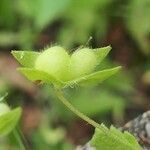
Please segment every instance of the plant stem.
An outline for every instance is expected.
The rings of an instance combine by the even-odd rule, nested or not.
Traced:
[[[82,119],[87,122],[91,125],[95,127],[96,128],[97,128],[106,133],[107,132],[105,128],[93,120],[88,117],[82,113],[71,104],[64,96],[62,91],[60,90],[62,89],[55,88],[55,91],[58,98],[62,103],[74,113]]]
[[[17,129],[14,129],[13,132],[14,137],[18,143],[20,148],[20,150],[26,150],[24,145],[21,139],[21,137]]]

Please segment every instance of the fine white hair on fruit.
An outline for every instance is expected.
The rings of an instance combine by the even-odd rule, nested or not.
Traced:
[[[70,57],[66,51],[62,47],[58,46],[53,46],[55,47],[52,47],[42,52],[37,59],[35,63],[35,68],[39,70],[44,71],[48,73],[54,77],[61,80],[66,80],[68,73],[66,72],[70,69],[68,69],[70,62]]]
[[[72,78],[75,78],[80,77],[87,74],[91,73],[95,68],[97,64],[97,57],[93,50],[88,48],[83,48],[81,49],[76,51],[72,54],[71,59],[71,64],[70,68],[71,70],[71,74]]]

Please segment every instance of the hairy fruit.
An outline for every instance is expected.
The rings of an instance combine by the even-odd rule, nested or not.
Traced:
[[[63,81],[66,80],[66,79],[68,75],[68,69],[70,61],[70,57],[66,51],[61,47],[57,46],[53,46],[55,47],[52,47],[42,52],[38,57],[35,63],[35,68],[42,71],[46,72],[50,74],[54,77],[58,79],[63,80]]]
[[[80,77],[87,74],[91,73],[95,68],[95,67],[97,64],[97,57],[93,50],[88,48],[84,48],[82,49],[81,49],[77,51],[74,52],[71,57],[71,65],[70,63],[71,74],[72,78],[75,78]]]

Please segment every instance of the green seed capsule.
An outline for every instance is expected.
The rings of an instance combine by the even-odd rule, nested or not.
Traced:
[[[68,77],[67,78],[68,74],[69,73],[67,73],[70,61],[70,57],[66,51],[61,47],[57,46],[53,46],[55,47],[52,47],[42,52],[38,58],[37,59],[35,63],[35,68],[39,70],[44,71],[50,74],[54,77],[61,80],[65,81]]]
[[[96,54],[92,51],[93,50],[88,48],[84,48],[82,49],[81,49],[73,53],[71,57],[71,64],[70,68],[71,70],[71,74],[72,78],[75,78],[80,77],[87,74],[91,73],[95,68],[95,67],[97,64],[97,59]]]
[[[0,116],[10,111],[10,108],[8,107],[9,106],[3,103],[0,103]]]

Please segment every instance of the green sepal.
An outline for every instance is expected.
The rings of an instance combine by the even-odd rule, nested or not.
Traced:
[[[49,74],[43,71],[32,68],[19,68],[16,70],[18,70],[27,78],[32,81],[41,81],[42,83],[53,84],[59,86],[63,86],[64,83],[62,81],[58,80]]]
[[[10,133],[15,127],[19,120],[21,116],[22,110],[19,106],[18,108],[16,108],[0,116],[0,137],[3,136],[4,136]]]
[[[92,50],[95,52],[95,53],[97,57],[98,63],[99,65],[103,60],[106,56],[107,56],[111,49],[111,46],[105,46],[107,47],[97,48]]]
[[[83,77],[70,81],[65,84],[65,87],[74,86],[74,85],[85,86],[98,84],[105,80],[116,73],[122,68],[120,66],[118,67],[113,68],[100,71],[95,72],[88,75],[83,76]]]
[[[13,51],[11,52],[13,56],[17,59],[19,63],[25,67],[29,67],[30,68],[34,67],[36,59],[40,54],[39,52],[29,51]]]
[[[135,137],[128,132],[125,132],[123,133],[114,127],[112,126],[111,125],[110,129],[106,128],[103,124],[102,126],[105,128],[106,132],[101,131],[100,129],[96,129],[95,133],[91,141],[90,142],[91,146],[95,147],[96,149],[97,150],[111,150],[109,149],[114,150],[141,150],[141,148],[137,141]]]

